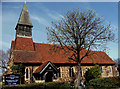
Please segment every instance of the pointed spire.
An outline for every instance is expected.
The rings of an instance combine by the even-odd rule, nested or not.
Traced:
[[[21,14],[18,21],[17,26],[19,24],[23,25],[27,25],[33,27],[32,23],[31,22],[29,14],[27,7],[26,2],[25,3],[22,10]]]

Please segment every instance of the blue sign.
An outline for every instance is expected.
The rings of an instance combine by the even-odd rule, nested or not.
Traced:
[[[7,74],[9,75],[5,75],[5,85],[19,85],[20,83],[20,75],[14,74]]]

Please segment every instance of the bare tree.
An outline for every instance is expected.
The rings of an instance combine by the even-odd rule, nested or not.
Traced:
[[[98,15],[96,15],[96,13],[91,10],[89,10],[86,12],[80,12],[79,9],[75,9],[77,10],[69,11],[67,12],[65,16],[61,20],[56,23],[57,22],[52,22],[52,26],[46,28],[48,32],[47,33],[49,42],[53,43],[54,44],[59,44],[61,47],[65,52],[69,59],[75,61],[77,63],[78,67],[78,72],[76,80],[75,86],[77,89],[79,85],[80,86],[82,78],[81,67],[81,61],[87,56],[91,55],[90,51],[91,49],[94,50],[98,49],[102,50],[102,49],[106,48],[105,45],[108,41],[113,41],[114,39],[114,33],[112,32],[110,24],[105,23],[105,21],[102,17],[98,17]],[[70,51],[74,54],[70,55],[69,55],[69,51]],[[85,55],[81,55],[82,51],[86,52],[83,54]]]
[[[115,59],[115,62],[117,66],[120,65],[120,58],[116,58],[118,59]]]
[[[119,72],[119,77],[120,75],[120,58],[118,58],[115,60],[117,68]]]
[[[3,74],[7,68],[7,64],[9,60],[10,54],[10,50],[7,50],[6,52],[2,50],[0,50],[0,68],[2,71]]]

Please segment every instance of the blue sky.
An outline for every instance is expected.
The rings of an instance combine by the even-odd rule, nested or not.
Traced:
[[[117,39],[118,33],[118,3],[116,2],[27,2],[27,5],[31,20],[34,27],[33,28],[33,41],[39,43],[45,43],[49,42],[47,40],[46,26],[51,26],[51,21],[56,21],[61,19],[65,14],[68,10],[78,9],[78,7],[80,11],[85,11],[89,9],[91,9],[96,12],[97,12],[98,16],[103,16],[106,21],[106,22],[110,22],[112,26],[113,30],[115,33]],[[23,2],[2,2],[2,18],[1,18],[0,19],[2,19],[2,39],[0,41],[0,46],[2,46],[2,49],[5,50],[9,49],[11,45],[11,41],[15,39],[15,27],[19,18],[22,8],[24,4]],[[118,43],[116,42],[109,42],[107,46],[109,47],[109,51],[105,52],[113,59],[119,58],[118,57]],[[0,16],[1,17],[1,15]]]

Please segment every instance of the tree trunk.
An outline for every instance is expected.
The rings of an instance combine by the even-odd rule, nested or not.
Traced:
[[[77,73],[78,71],[77,76],[75,82],[75,89],[83,89],[82,84],[81,86],[82,76],[81,63],[78,64],[78,68],[77,71],[78,69]]]

